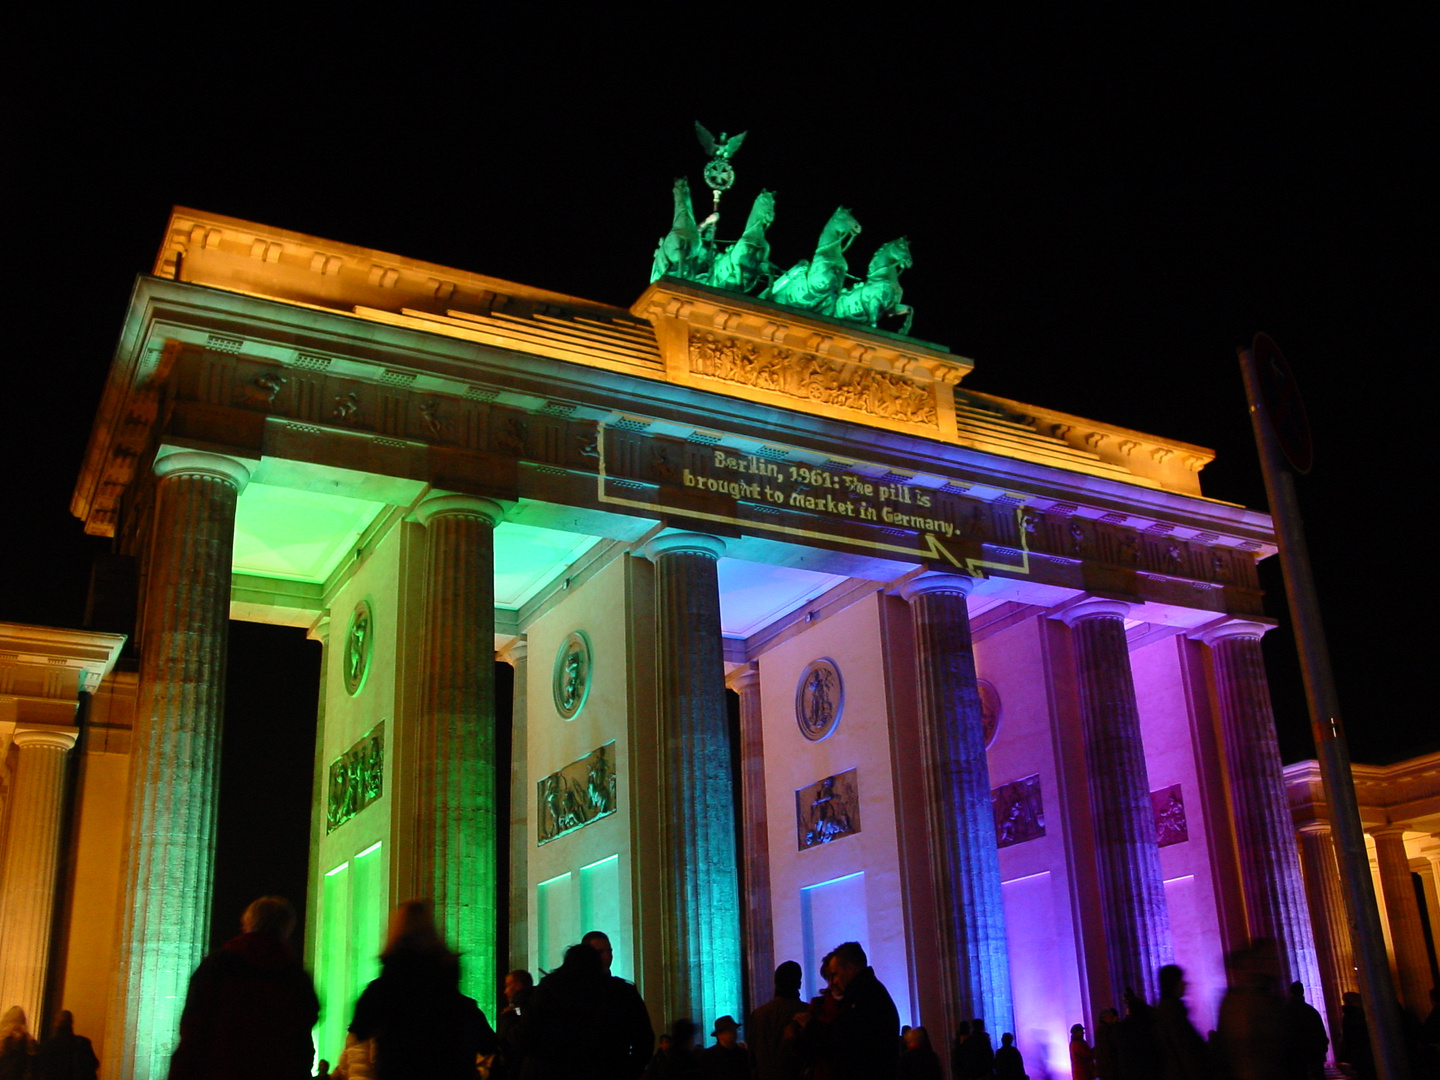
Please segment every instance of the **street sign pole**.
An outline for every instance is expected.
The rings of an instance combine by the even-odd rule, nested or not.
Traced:
[[[1292,475],[1285,458],[1305,472],[1309,467],[1309,438],[1302,405],[1280,352],[1266,335],[1257,335],[1253,348],[1239,350],[1256,443],[1275,530],[1310,713],[1311,723],[1346,902],[1359,983],[1379,1080],[1408,1080],[1410,1075],[1354,786],[1350,761]]]

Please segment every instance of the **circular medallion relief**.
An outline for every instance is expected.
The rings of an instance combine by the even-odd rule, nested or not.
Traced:
[[[799,680],[796,691],[796,719],[802,734],[811,741],[819,741],[829,736],[839,724],[844,703],[842,679],[837,664],[831,658],[818,658],[806,666]]]
[[[591,649],[588,637],[583,631],[577,630],[570,633],[562,642],[555,660],[552,683],[554,703],[557,710],[563,718],[569,720],[578,714],[588,698],[591,678]]]
[[[1001,719],[1001,703],[999,693],[990,682],[977,678],[977,686],[981,704],[984,739],[984,745],[988,749],[995,739]]]
[[[346,634],[343,659],[345,686],[350,695],[356,695],[364,685],[368,672],[372,649],[373,627],[373,614],[368,601],[362,600],[356,606],[350,618]]]

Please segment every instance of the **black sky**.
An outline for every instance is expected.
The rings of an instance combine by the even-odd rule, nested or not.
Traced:
[[[5,77],[7,348],[1,433],[11,492],[0,542],[0,619],[77,625],[94,542],[67,513],[68,501],[134,277],[152,264],[170,206],[181,204],[627,306],[645,289],[654,242],[669,225],[669,181],[704,165],[690,125],[749,132],[723,229],[735,229],[760,186],[777,190],[776,261],[804,256],[836,204],[849,205],[866,228],[850,259],[860,265],[881,241],[908,234],[917,264],[903,279],[918,334],[977,360],[966,386],[1216,448],[1220,458],[1201,475],[1207,495],[1264,507],[1234,350],[1261,329],[1274,336],[1297,371],[1317,434],[1317,467],[1300,489],[1354,757],[1377,762],[1440,748],[1424,687],[1430,579],[1401,540],[1424,524],[1407,497],[1431,488],[1422,353],[1433,335],[1435,114],[1428,17],[1372,7],[1175,13],[1159,5],[1051,12],[1041,5],[965,6],[922,20],[898,6],[731,6],[497,10],[394,9],[380,22],[342,8],[266,21],[255,9],[211,8],[198,22],[101,11],[11,39]],[[1280,633],[1266,638],[1286,761],[1311,755],[1295,664]],[[1285,620],[1277,567],[1268,576],[1272,613]]]

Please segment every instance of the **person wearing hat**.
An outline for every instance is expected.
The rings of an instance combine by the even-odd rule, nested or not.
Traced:
[[[732,1016],[727,1014],[716,1020],[712,1035],[717,1041],[702,1054],[702,1076],[707,1080],[749,1080],[748,1056],[744,1045],[738,1041],[739,1026]]]

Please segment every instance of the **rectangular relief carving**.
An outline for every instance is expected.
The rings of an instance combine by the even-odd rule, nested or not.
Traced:
[[[384,747],[384,723],[383,721],[329,765],[328,775],[327,818],[327,835],[381,797],[383,793]]]
[[[615,812],[618,807],[614,741],[596,749],[586,756],[537,781],[537,846],[542,845]]]
[[[998,847],[1006,847],[1042,837],[1046,834],[1042,791],[1039,774],[1035,774],[1000,786],[992,790],[992,802]]]
[[[857,770],[853,768],[839,774],[827,777],[796,791],[796,813],[798,850],[806,850],[861,831],[861,822]]]
[[[1150,793],[1155,816],[1157,843],[1160,847],[1188,841],[1188,829],[1181,785],[1177,784]]]

